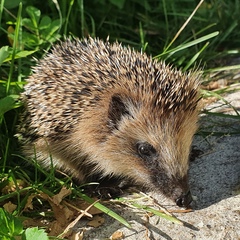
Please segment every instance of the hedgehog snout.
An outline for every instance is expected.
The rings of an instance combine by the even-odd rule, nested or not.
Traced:
[[[189,206],[193,200],[188,182],[188,177],[186,174],[180,181],[178,177],[178,182],[177,179],[174,185],[173,185],[171,197],[175,202],[177,206],[186,208],[189,207]]]
[[[191,194],[190,189],[187,193],[183,194],[180,195],[175,201],[177,206],[182,207],[188,208],[187,207],[189,206],[193,199]]]

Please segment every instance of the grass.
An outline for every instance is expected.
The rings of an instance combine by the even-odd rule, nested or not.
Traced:
[[[52,201],[44,199],[45,193],[51,198],[56,195],[65,187],[69,189],[75,189],[69,198],[71,200],[80,197],[93,203],[82,194],[81,187],[77,186],[67,177],[57,178],[53,168],[49,174],[36,163],[29,169],[18,150],[15,136],[15,129],[22,103],[19,99],[19,95],[23,90],[26,78],[31,72],[31,66],[35,65],[37,59],[42,58],[55,42],[68,36],[76,36],[81,38],[87,36],[97,37],[105,39],[109,36],[111,42],[117,40],[138,50],[144,51],[158,59],[162,59],[184,70],[190,69],[199,66],[204,69],[205,81],[202,85],[208,85],[211,80],[211,75],[231,73],[232,70],[239,70],[240,65],[226,66],[224,60],[239,57],[240,32],[238,31],[240,20],[239,14],[240,4],[238,0],[215,0],[201,1],[197,9],[195,1],[185,0],[172,1],[156,0],[129,1],[125,0],[103,0],[95,1],[73,0],[68,1],[62,0],[56,1],[18,0],[6,1],[2,0],[0,4],[0,133],[0,189],[2,193],[0,200],[1,205],[11,202],[17,206],[12,212],[13,216],[25,216],[29,213],[30,197],[37,193],[40,195],[32,198],[32,204],[37,208],[42,208],[46,202],[50,206]],[[239,90],[239,80],[232,80],[225,89],[210,91],[204,90],[202,94],[206,97],[213,96],[222,100],[222,94],[230,91]],[[239,119],[239,115],[233,116],[218,113],[220,117],[235,118]],[[104,212],[110,212],[108,208],[97,203]],[[127,225],[119,216],[114,216]],[[16,234],[22,234],[22,227]],[[210,130],[203,134],[211,134]],[[217,113],[205,112],[210,115]],[[35,217],[39,214],[36,210]]]

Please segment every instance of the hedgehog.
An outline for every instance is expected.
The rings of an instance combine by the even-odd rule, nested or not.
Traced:
[[[105,177],[114,177],[145,189],[159,193],[172,200],[180,207],[188,207],[192,200],[188,182],[189,155],[193,138],[198,126],[199,104],[199,90],[200,74],[195,71],[185,73],[161,61],[154,60],[146,54],[132,49],[117,42],[112,43],[98,39],[88,38],[80,40],[76,38],[66,40],[55,45],[52,49],[33,69],[33,74],[28,78],[22,97],[24,104],[24,111],[19,129],[23,139],[23,153],[30,158],[35,158],[46,167],[53,166],[69,174],[80,182],[86,182],[94,177],[101,179]]]

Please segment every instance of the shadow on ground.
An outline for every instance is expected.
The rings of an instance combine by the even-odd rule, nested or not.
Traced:
[[[196,201],[194,203],[194,209],[200,209],[205,208],[219,202],[224,199],[234,196],[240,187],[240,121],[230,119],[222,118],[209,119],[209,117],[205,117],[201,119],[201,124],[206,126],[210,122],[217,121],[219,125],[231,125],[231,129],[224,129],[225,133],[219,129],[218,130],[219,136],[214,136],[210,135],[206,137],[200,136],[196,136],[194,143],[198,150],[200,150],[202,154],[191,163],[190,168],[190,182],[192,193],[196,197]],[[228,134],[228,130],[233,133],[232,134]],[[203,127],[201,131],[205,131]]]

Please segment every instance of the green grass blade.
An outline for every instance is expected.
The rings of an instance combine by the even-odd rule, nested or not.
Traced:
[[[57,0],[52,0],[55,5],[56,8],[58,12],[59,18],[59,23],[60,21],[58,28],[58,33],[59,33],[62,27],[63,23],[63,19],[61,10],[59,4]]]
[[[105,213],[118,221],[124,225],[129,228],[132,228],[130,224],[122,217],[116,213],[114,212],[110,209],[98,202],[94,204],[94,208],[95,207]],[[84,200],[91,204],[95,202],[95,201],[86,195],[82,193],[78,193],[76,194]]]
[[[196,61],[197,59],[200,55],[207,47],[209,44],[209,42],[207,42],[202,48],[202,49],[193,56],[188,63],[183,69],[183,71],[185,71],[189,69]]]
[[[70,14],[75,0],[71,0],[69,4],[69,6],[66,18],[64,29],[64,36],[68,35],[67,34],[67,29],[68,27]]]
[[[162,53],[154,57],[154,59],[159,58],[165,55],[173,55],[175,53],[185,49],[193,46],[200,43],[208,40],[212,38],[217,36],[220,33],[217,31],[215,32],[214,32],[210,34],[204,36],[197,39],[184,44],[182,44],[177,47]]]
[[[5,0],[1,0],[0,5],[0,30],[1,28],[2,20],[2,16],[4,5]]]
[[[8,95],[10,89],[10,85],[14,69],[14,62],[17,49],[17,45],[18,41],[19,32],[21,24],[22,5],[22,3],[20,2],[18,11],[16,27],[14,36],[13,49],[12,57],[11,62],[10,69],[6,86],[6,95]]]
[[[208,94],[210,94],[210,96],[213,96],[220,100],[221,100],[227,105],[235,112],[238,117],[240,116],[240,115],[238,111],[231,103],[226,100],[225,99],[225,98],[218,94],[212,91],[210,92],[206,90],[201,90],[201,93],[206,96]]]
[[[184,223],[175,217],[159,211],[155,209],[151,208],[147,206],[141,205],[137,203],[132,203],[130,204],[139,209],[147,210],[145,211],[150,212],[157,216],[158,216],[174,223],[181,224],[179,225],[184,225],[182,224]]]
[[[228,66],[216,68],[210,69],[205,70],[206,74],[208,72],[216,72],[225,71],[236,70],[240,70],[240,65],[231,65],[233,66]]]
[[[84,3],[83,1],[85,0],[79,0],[80,13],[81,25],[81,33],[83,38],[85,35],[85,24],[84,9]]]

